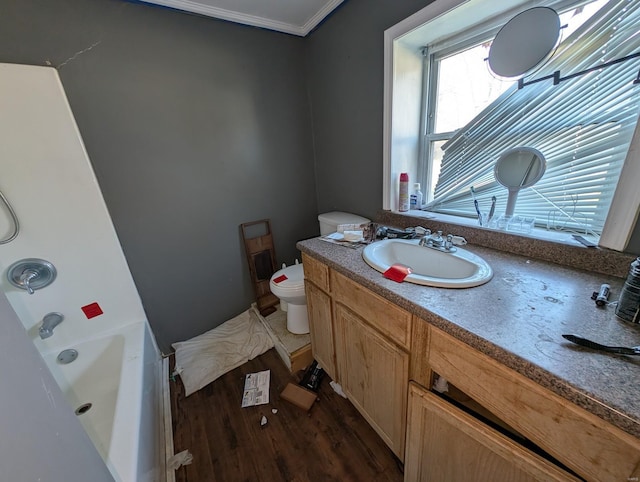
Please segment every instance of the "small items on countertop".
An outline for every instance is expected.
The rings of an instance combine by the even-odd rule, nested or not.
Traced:
[[[599,307],[603,307],[607,304],[610,292],[610,284],[602,284],[598,292],[594,291],[591,297],[592,300],[595,300],[595,304]]]
[[[640,323],[640,256],[636,260],[631,263],[628,275],[621,292],[620,297],[615,311],[615,315],[627,322]]]

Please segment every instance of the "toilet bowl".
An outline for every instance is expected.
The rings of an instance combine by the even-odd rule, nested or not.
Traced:
[[[302,264],[295,264],[275,272],[270,279],[270,289],[273,294],[280,299],[282,309],[287,312],[287,330],[295,334],[304,334],[309,333],[309,327],[305,292],[304,285],[304,274]]]

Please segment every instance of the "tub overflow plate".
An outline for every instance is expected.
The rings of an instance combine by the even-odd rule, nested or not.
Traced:
[[[76,360],[78,356],[78,354],[77,350],[73,349],[66,349],[59,353],[57,357],[57,359],[58,363],[63,364],[68,364]]]

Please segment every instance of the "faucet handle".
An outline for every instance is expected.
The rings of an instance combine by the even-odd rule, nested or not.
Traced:
[[[467,244],[467,240],[463,237],[462,236],[452,235],[452,239],[451,240],[453,245],[459,246],[463,246]]]
[[[26,291],[30,294],[34,294],[34,290],[30,284],[33,279],[38,278],[39,274],[38,272],[32,269],[25,269],[20,276],[20,281]]]
[[[27,258],[15,262],[7,269],[7,279],[15,287],[26,290],[29,294],[33,294],[35,290],[37,290],[47,286],[55,280],[57,272],[53,264],[45,260],[37,258]]]
[[[453,235],[451,234],[447,234],[446,239],[444,243],[444,246],[445,250],[451,250],[451,249],[453,246]]]

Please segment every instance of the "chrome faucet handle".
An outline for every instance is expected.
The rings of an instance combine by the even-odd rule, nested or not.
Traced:
[[[435,247],[442,247],[444,244],[444,240],[442,237],[442,231],[438,230],[434,236],[431,236],[429,240],[431,244]]]
[[[448,234],[446,237],[445,244],[444,242],[444,247],[446,250],[450,250],[452,248],[453,244],[453,236],[452,234]]]
[[[37,271],[30,269],[26,269],[19,277],[21,283],[29,294],[34,294],[34,290],[29,283],[40,275]]]
[[[418,246],[426,246],[431,237],[432,233],[430,229],[423,228],[422,227],[423,233],[418,244],[420,245]]]
[[[43,288],[51,283],[55,280],[57,272],[53,264],[45,260],[37,258],[26,258],[15,262],[7,269],[7,280],[15,287],[26,290],[30,294],[34,294],[35,290]]]

